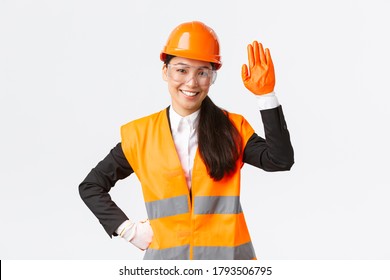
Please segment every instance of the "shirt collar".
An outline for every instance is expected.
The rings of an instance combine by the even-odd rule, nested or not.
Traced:
[[[199,117],[200,109],[199,109],[193,113],[187,116],[183,117],[176,113],[172,106],[171,106],[169,111],[169,115],[172,132],[177,132],[179,128],[180,123],[183,121],[185,121],[190,125],[191,129],[192,129],[196,128],[199,120]]]

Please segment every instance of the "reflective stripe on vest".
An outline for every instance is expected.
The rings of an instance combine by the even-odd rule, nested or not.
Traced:
[[[242,212],[239,196],[201,196],[199,197],[195,197],[194,208],[194,214],[237,214]],[[187,196],[181,196],[165,199],[149,202],[145,203],[148,216],[150,220],[159,218],[181,214],[189,212],[189,208],[187,200]]]
[[[244,260],[253,259],[256,257],[252,243],[250,242],[237,246],[230,247],[226,246],[194,246],[193,253],[193,258],[196,260],[221,260],[225,259],[232,260]]]
[[[149,220],[166,217],[190,212],[189,211],[189,208],[186,194],[181,196],[158,200],[150,202],[146,202],[146,208],[148,215]]]
[[[221,260],[225,259],[234,260],[244,260],[253,259],[256,257],[252,243],[250,242],[237,246],[230,247],[226,246],[194,246],[194,253],[193,259],[198,260]],[[157,250],[158,249],[147,249],[144,260],[167,260],[178,259],[185,260],[189,259],[189,254],[190,246],[188,245],[170,248]]]
[[[188,260],[189,258],[190,250],[190,246],[189,245],[185,245],[183,246],[179,246],[171,248],[163,249],[147,249],[147,250],[144,256],[144,260],[177,260],[175,259],[184,260]]]
[[[194,246],[194,260],[248,260],[256,258],[255,252],[253,248],[252,242],[250,242],[237,246],[230,247],[224,246]],[[147,249],[144,260],[188,260],[190,253],[190,246],[188,245],[159,250],[153,249]]]
[[[199,196],[195,197],[194,208],[194,214],[237,214],[242,212],[240,201],[240,196]]]

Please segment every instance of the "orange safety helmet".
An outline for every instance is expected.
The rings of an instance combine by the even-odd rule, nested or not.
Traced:
[[[214,30],[203,23],[198,21],[194,21],[192,22],[187,22],[179,25],[172,31],[160,55],[160,59],[164,62],[167,55],[177,56],[214,63],[217,71],[222,65],[218,38]]]

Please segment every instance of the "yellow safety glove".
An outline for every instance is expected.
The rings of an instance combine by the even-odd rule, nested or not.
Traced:
[[[250,43],[247,48],[248,53],[249,69],[249,74],[248,72],[248,68],[245,63],[242,67],[242,71],[241,73],[243,82],[246,88],[253,93],[257,95],[261,95],[269,93],[274,90],[275,82],[275,75],[274,68],[269,49],[267,47],[264,52],[262,44],[254,41],[252,45]]]

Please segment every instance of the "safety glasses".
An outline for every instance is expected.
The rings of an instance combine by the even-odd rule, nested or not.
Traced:
[[[196,81],[199,86],[209,86],[215,82],[217,75],[216,71],[212,69],[205,67],[197,67],[179,63],[180,64],[168,64],[168,77],[175,81],[179,83],[187,83],[193,79]]]

